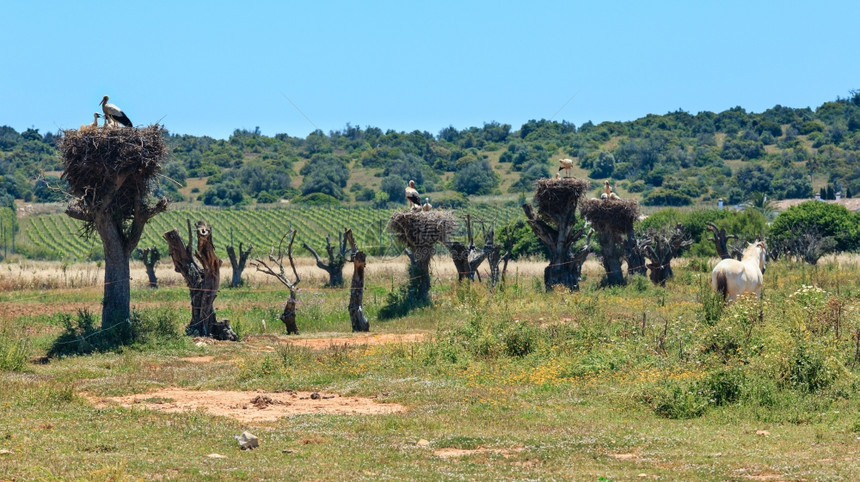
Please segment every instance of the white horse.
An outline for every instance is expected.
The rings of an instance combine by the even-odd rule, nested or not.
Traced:
[[[749,244],[744,251],[741,261],[733,259],[723,259],[713,268],[711,281],[713,289],[722,294],[724,300],[731,302],[735,301],[741,294],[753,293],[760,299],[767,256],[766,245],[764,241]]]

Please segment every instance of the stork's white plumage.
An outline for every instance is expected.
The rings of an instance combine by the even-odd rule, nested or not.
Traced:
[[[92,124],[86,125],[82,125],[80,129],[81,130],[87,130],[96,129],[98,126],[98,119],[101,117],[99,113],[94,113],[94,120]]]
[[[109,98],[106,94],[100,104],[105,115],[105,124],[107,125],[109,121],[113,123],[117,122],[127,127],[132,127],[133,125],[129,118],[126,115],[118,106],[108,103]]]
[[[610,184],[608,180],[605,180],[604,187],[604,195],[605,193],[608,197],[612,192]]]
[[[430,204],[429,199],[428,197],[425,197],[425,202],[422,206],[422,210],[425,211],[429,211],[432,209],[432,205]]]
[[[570,177],[570,173],[573,165],[573,161],[570,159],[566,158],[564,159],[559,159],[560,166],[558,171],[561,172],[559,171],[565,170],[567,174],[568,175],[565,177]]]
[[[421,203],[420,196],[418,192],[415,188],[415,182],[411,179],[408,186],[405,190],[405,196],[407,200],[412,206],[416,206],[421,207]]]
[[[621,198],[617,196],[614,192],[613,192],[608,195],[608,199],[611,200],[620,200]]]

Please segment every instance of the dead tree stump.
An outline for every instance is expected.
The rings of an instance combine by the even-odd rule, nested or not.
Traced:
[[[353,332],[368,332],[370,329],[370,324],[363,312],[363,307],[364,281],[366,262],[366,256],[364,252],[357,249],[351,230],[347,229],[344,236],[348,240],[350,247],[350,258],[354,266],[353,276],[350,289],[350,296],[348,308]]]
[[[727,248],[727,243],[729,239],[737,239],[737,235],[728,235],[724,228],[719,228],[712,222],[707,222],[706,225],[708,230],[712,232],[713,241],[718,255],[721,259],[731,259],[732,257]]]
[[[64,167],[63,178],[67,180],[72,197],[66,209],[67,216],[83,221],[83,233],[87,238],[97,233],[101,239],[105,257],[104,293],[102,315],[102,329],[118,327],[130,319],[130,255],[136,248],[148,220],[167,209],[168,202],[165,197],[156,201],[151,197],[156,187],[161,164],[167,153],[161,126],[156,124],[145,128],[118,128],[66,130],[58,144]]]
[[[287,330],[287,334],[299,334],[296,321],[297,286],[301,281],[296,269],[292,254],[292,247],[296,234],[296,230],[294,229],[283,236],[279,245],[276,257],[274,247],[270,252],[268,259],[272,266],[260,258],[256,258],[252,264],[259,271],[274,277],[289,289],[289,297],[286,302],[280,318],[285,325]],[[294,282],[287,277],[283,262],[283,257],[284,253],[282,249],[283,241],[289,235],[290,239],[286,253],[294,275]],[[279,271],[274,270],[275,265]]]
[[[230,287],[235,288],[241,286],[243,283],[242,275],[246,265],[247,260],[253,248],[253,247],[250,243],[247,250],[243,249],[243,243],[239,242],[239,255],[237,256],[234,246],[230,245],[226,246],[226,250],[232,267],[232,273]]]
[[[644,276],[648,274],[648,268],[646,264],[646,251],[652,240],[649,237],[637,238],[634,231],[628,232],[625,246],[628,268],[628,276],[638,274]]]
[[[328,287],[342,287],[344,283],[343,278],[343,268],[347,260],[347,250],[346,229],[344,233],[340,238],[337,251],[332,244],[330,235],[326,235],[326,252],[328,256],[328,263],[324,262],[315,250],[306,243],[302,244],[303,248],[309,251],[313,256],[316,262],[317,267],[327,272],[329,276],[329,282],[325,285]]]
[[[480,282],[480,275],[477,271],[477,269],[487,256],[486,250],[477,250],[474,244],[471,226],[471,218],[469,214],[465,215],[468,244],[468,247],[462,243],[457,241],[448,243],[446,247],[448,248],[458,273],[458,281],[462,281],[464,278],[473,281],[477,275]]]
[[[163,237],[167,241],[170,255],[173,261],[175,270],[183,276],[190,291],[192,317],[186,329],[186,333],[193,336],[202,336],[222,340],[237,341],[238,337],[229,325],[229,319],[216,320],[214,301],[217,296],[220,283],[220,269],[222,262],[215,254],[211,228],[207,223],[200,221],[196,223],[197,249],[192,254],[192,232],[190,220],[188,220],[188,243],[184,244],[178,231],[174,230],[164,233]]]
[[[622,263],[626,253],[625,248],[625,243],[633,229],[633,224],[639,216],[639,204],[634,200],[606,199],[590,199],[582,202],[581,213],[592,225],[598,236],[598,241],[601,247],[601,260],[606,273],[604,283],[608,285],[620,285],[625,283],[625,277],[622,268]]]
[[[671,233],[661,233],[653,232],[648,235],[651,241],[646,248],[646,255],[650,262],[648,265],[650,272],[649,276],[654,285],[665,286],[666,280],[673,276],[673,272],[671,266],[671,260],[675,258],[681,251],[691,245],[693,241],[687,238],[682,225],[678,224]]]
[[[523,208],[529,225],[536,235],[547,248],[550,254],[549,264],[544,272],[545,290],[550,291],[556,285],[562,285],[571,290],[578,290],[582,265],[589,252],[588,241],[573,253],[574,244],[587,233],[584,227],[574,230],[577,223],[576,208],[589,185],[589,181],[575,178],[564,178],[562,179],[541,179],[536,182],[537,186],[534,198],[537,208],[537,213],[531,204],[523,204]]]
[[[153,289],[158,288],[158,284],[154,268],[156,263],[160,260],[160,253],[157,247],[150,247],[142,250],[138,249],[138,253],[140,256],[145,267],[148,278],[148,286]]]

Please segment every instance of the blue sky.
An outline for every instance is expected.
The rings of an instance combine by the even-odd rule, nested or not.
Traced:
[[[804,2],[710,1],[545,1],[517,2],[460,0],[425,2],[311,2],[307,1],[249,2],[3,2],[0,33],[0,125],[54,132],[90,122],[105,93],[139,126],[161,121],[171,132],[226,138],[237,128],[303,137],[317,128],[329,133],[350,124],[402,131],[425,130],[435,134],[449,125],[462,129],[494,121],[511,124],[515,130],[530,119],[566,120],[575,123],[632,120],[651,113],[721,111],[738,105],[753,113],[778,105],[813,108],[860,88],[860,36],[857,32],[860,4],[857,0]]]

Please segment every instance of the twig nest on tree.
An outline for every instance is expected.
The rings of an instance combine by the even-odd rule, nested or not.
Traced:
[[[539,212],[543,215],[549,215],[555,218],[559,214],[568,213],[572,205],[574,209],[588,189],[590,184],[589,180],[574,178],[562,178],[560,179],[539,179],[536,183],[536,191],[534,197],[534,202]]]
[[[432,211],[399,211],[394,213],[389,220],[388,228],[398,240],[406,244],[410,249],[423,248],[430,248],[437,242],[447,243],[449,237],[456,227],[456,221],[451,211],[445,210],[434,210]]]
[[[115,182],[104,173],[126,174],[130,175],[123,187],[141,184],[141,193],[160,168],[160,163],[166,155],[167,151],[163,138],[163,129],[158,123],[144,128],[111,128],[76,130],[65,130],[58,144],[64,163],[63,177],[69,182],[71,193],[76,196],[83,196],[91,193],[94,188],[99,192],[107,188],[106,184]]]
[[[580,206],[580,212],[585,219],[590,222],[596,231],[601,232],[611,232],[619,234],[627,233],[633,229],[633,223],[637,220],[640,213],[638,201],[632,200],[620,200],[590,199],[582,202]]]

